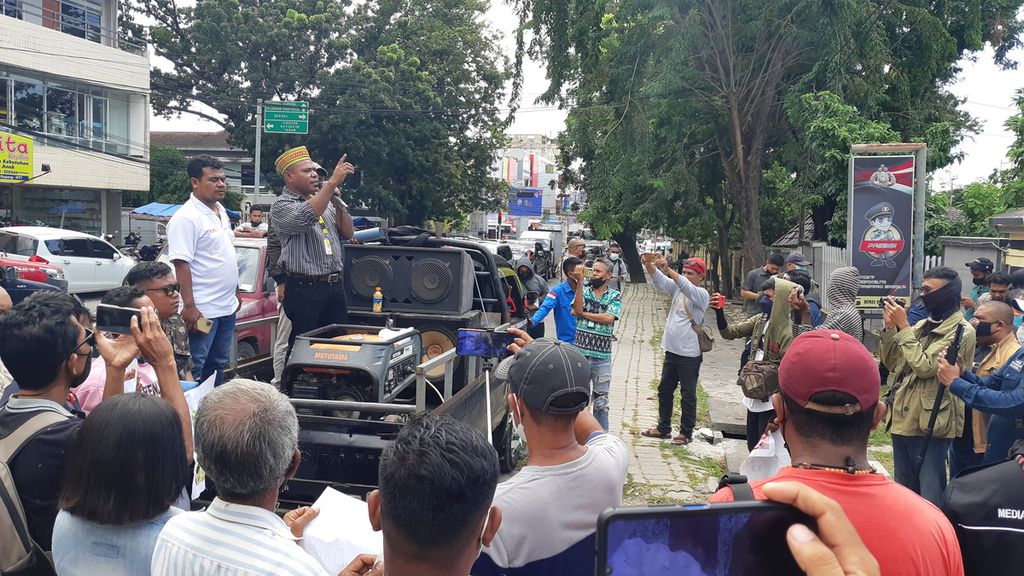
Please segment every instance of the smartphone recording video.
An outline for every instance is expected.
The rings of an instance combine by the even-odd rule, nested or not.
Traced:
[[[514,342],[514,335],[507,332],[497,332],[475,329],[458,329],[456,354],[460,356],[473,356],[491,358],[504,358],[512,354],[506,347]]]
[[[598,543],[597,574],[620,576],[783,576],[803,574],[793,558],[786,543],[786,531],[793,523],[801,523],[816,531],[816,525],[812,519],[793,507],[765,501],[752,501],[700,505],[610,509],[602,514],[598,523]]]
[[[101,332],[108,332],[122,334],[131,334],[131,317],[136,316],[141,324],[141,310],[136,308],[130,308],[104,304],[98,304],[96,311],[96,319],[97,329]]]

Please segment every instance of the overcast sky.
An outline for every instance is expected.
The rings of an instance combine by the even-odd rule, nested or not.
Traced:
[[[994,170],[1006,166],[1006,150],[1014,138],[1004,127],[1007,118],[1015,112],[1012,106],[1014,90],[1024,86],[1024,51],[1018,51],[1014,56],[1023,63],[1018,70],[1001,70],[992,63],[992,51],[988,48],[973,62],[961,62],[963,71],[951,90],[959,97],[966,100],[962,107],[982,123],[982,131],[970,139],[961,147],[966,154],[963,162],[934,174],[933,187],[945,190],[951,186],[961,186],[986,177]],[[534,104],[535,99],[545,90],[547,83],[543,65],[528,60],[524,65],[524,93],[519,112],[510,130],[514,134],[541,134],[554,138],[564,127],[565,113],[549,106]],[[512,9],[499,0],[492,0],[493,5],[486,15],[487,22],[505,35],[501,46],[510,59],[514,52],[513,34],[517,21]],[[150,128],[155,131],[178,130],[219,130],[216,125],[188,115],[170,119],[153,117]]]

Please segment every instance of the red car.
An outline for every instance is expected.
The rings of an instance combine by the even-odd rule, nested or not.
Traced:
[[[242,304],[237,316],[238,323],[277,315],[277,297],[273,282],[269,277],[265,267],[267,243],[266,239],[246,238],[236,238],[234,241],[237,257]],[[254,327],[238,328],[236,334],[237,357],[239,361],[260,354],[272,353],[273,343],[271,339],[271,324],[263,324]]]
[[[16,260],[8,258],[5,252],[0,251],[0,267],[7,268],[9,267],[17,270],[20,279],[54,285],[63,291],[67,292],[67,283],[62,270],[56,266],[31,260]]]

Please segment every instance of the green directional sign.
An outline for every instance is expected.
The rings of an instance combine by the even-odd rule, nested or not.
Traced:
[[[308,102],[266,102],[264,110],[264,131],[269,133],[307,134],[309,125],[309,111]]]

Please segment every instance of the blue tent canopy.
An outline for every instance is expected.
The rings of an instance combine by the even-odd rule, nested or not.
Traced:
[[[132,210],[130,217],[141,220],[168,221],[181,206],[176,204],[168,204],[153,202]],[[241,212],[230,210],[226,210],[230,219],[238,221],[241,217]]]

